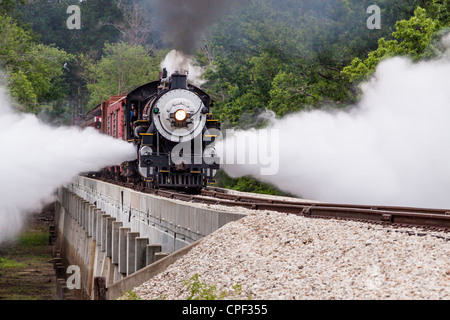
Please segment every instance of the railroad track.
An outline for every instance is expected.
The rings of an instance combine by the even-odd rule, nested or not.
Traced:
[[[107,182],[116,184],[139,191],[164,197],[188,202],[227,206],[234,207],[238,206],[253,210],[267,210],[299,215],[307,217],[345,219],[384,224],[402,227],[418,227],[441,231],[450,231],[450,210],[407,207],[358,205],[348,204],[320,203],[315,203],[298,200],[289,201],[255,196],[246,196],[235,194],[221,192],[209,189],[202,190],[201,195],[193,195],[172,190],[158,189],[152,189],[121,182],[99,179]]]

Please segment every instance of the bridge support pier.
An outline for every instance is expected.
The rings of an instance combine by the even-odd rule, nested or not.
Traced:
[[[136,242],[136,238],[140,236],[138,232],[128,232],[127,235],[127,270],[126,272],[127,276],[128,276],[135,272],[135,264],[136,254],[135,250]]]
[[[111,258],[112,256],[112,245],[113,227],[112,229],[113,223],[116,219],[117,218],[109,217],[107,218],[106,219],[106,255]]]
[[[127,235],[131,230],[130,228],[124,227],[120,227],[119,230],[119,272],[123,274],[127,274]]]
[[[149,265],[156,261],[155,258],[155,254],[159,252],[161,252],[161,245],[151,244],[149,245],[147,245],[146,252],[146,265]]]
[[[101,250],[102,252],[106,252],[107,236],[107,229],[106,227],[107,223],[106,219],[110,217],[110,215],[106,214],[102,214],[101,217]]]
[[[119,221],[114,221],[112,227],[112,263],[118,265],[119,263],[119,230],[123,225],[123,223]]]
[[[140,238],[136,238],[135,249],[135,271],[137,271],[141,269],[146,266],[146,248],[149,242],[149,238],[144,238],[138,237]]]

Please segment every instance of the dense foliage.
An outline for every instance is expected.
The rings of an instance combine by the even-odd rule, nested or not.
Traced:
[[[273,111],[279,116],[307,108],[315,108],[331,101],[338,105],[343,106],[354,101],[355,95],[352,86],[339,72],[356,57],[362,57],[371,50],[375,49],[379,38],[390,34],[394,28],[396,19],[410,16],[414,10],[417,1],[381,1],[383,24],[382,30],[368,30],[366,23],[367,18],[366,9],[370,3],[362,1],[326,0],[314,0],[295,1],[291,0],[273,1],[268,0],[260,1],[251,1],[214,28],[205,44],[207,50],[203,50],[201,57],[210,66],[206,76],[209,81],[210,91],[219,102],[219,114],[222,120],[229,122],[229,126],[239,126],[244,127],[266,108]]]
[[[359,58],[354,58],[350,65],[343,69],[342,74],[347,77],[351,82],[364,80],[374,72],[375,68],[380,61],[386,58],[402,55],[403,56],[408,56],[414,60],[418,60],[419,58],[430,57],[435,54],[431,47],[432,40],[436,39],[437,31],[441,28],[440,21],[428,17],[425,9],[418,7],[415,11],[414,15],[411,19],[397,22],[396,27],[396,31],[392,33],[394,40],[387,40],[381,37],[378,41],[378,48],[368,54],[368,57],[363,61]]]
[[[86,60],[83,55],[84,64],[84,70],[83,74],[87,82],[87,87],[90,93],[89,107],[92,108],[99,104],[99,102],[103,101],[114,95],[121,95],[129,92],[141,85],[158,78],[159,70],[159,61],[148,54],[147,50],[141,45],[131,46],[123,42],[113,44],[105,43],[104,54],[99,61]]]
[[[366,10],[374,2],[366,0],[246,0],[235,2],[232,11],[217,20],[205,30],[196,57],[197,63],[205,68],[205,88],[216,101],[215,115],[221,119],[225,127],[241,127],[264,126],[257,116],[269,109],[279,117],[301,110],[333,106],[340,109],[358,100],[358,84],[372,74],[380,60],[397,55],[407,55],[414,59],[429,58],[436,54],[437,40],[450,26],[450,0],[378,0],[376,4],[381,8],[381,29],[368,29],[366,22],[370,15]],[[23,111],[37,113],[45,112],[52,121],[64,119],[69,123],[73,117],[84,113],[111,95],[121,94],[156,78],[160,62],[169,48],[164,46],[160,39],[163,32],[153,21],[151,1],[145,0],[4,0],[0,2],[0,77],[6,84],[11,95]],[[271,192],[270,188],[246,178],[236,180],[223,176],[221,180],[225,185],[244,190]],[[81,29],[67,29],[68,5],[79,5],[82,13]]]
[[[10,93],[15,100],[19,103],[21,110],[29,112],[38,112],[44,105],[58,100],[64,97],[67,92],[67,87],[63,82],[64,74],[63,65],[68,62],[71,58],[66,52],[55,47],[36,43],[32,41],[30,33],[19,27],[12,18],[6,16],[0,19],[0,67],[6,74],[6,83],[10,88]]]

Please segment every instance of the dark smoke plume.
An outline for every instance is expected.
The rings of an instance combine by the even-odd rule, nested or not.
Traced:
[[[144,0],[148,7],[152,13],[157,28],[161,33],[165,44],[175,49],[183,52],[189,54],[195,53],[198,43],[201,39],[202,34],[215,22],[227,13],[227,11],[238,1],[232,0]]]

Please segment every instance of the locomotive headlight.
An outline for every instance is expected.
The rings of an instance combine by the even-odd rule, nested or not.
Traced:
[[[180,109],[176,111],[174,115],[175,120],[179,121],[180,122],[185,121],[187,118],[187,112],[185,110],[181,109]]]

